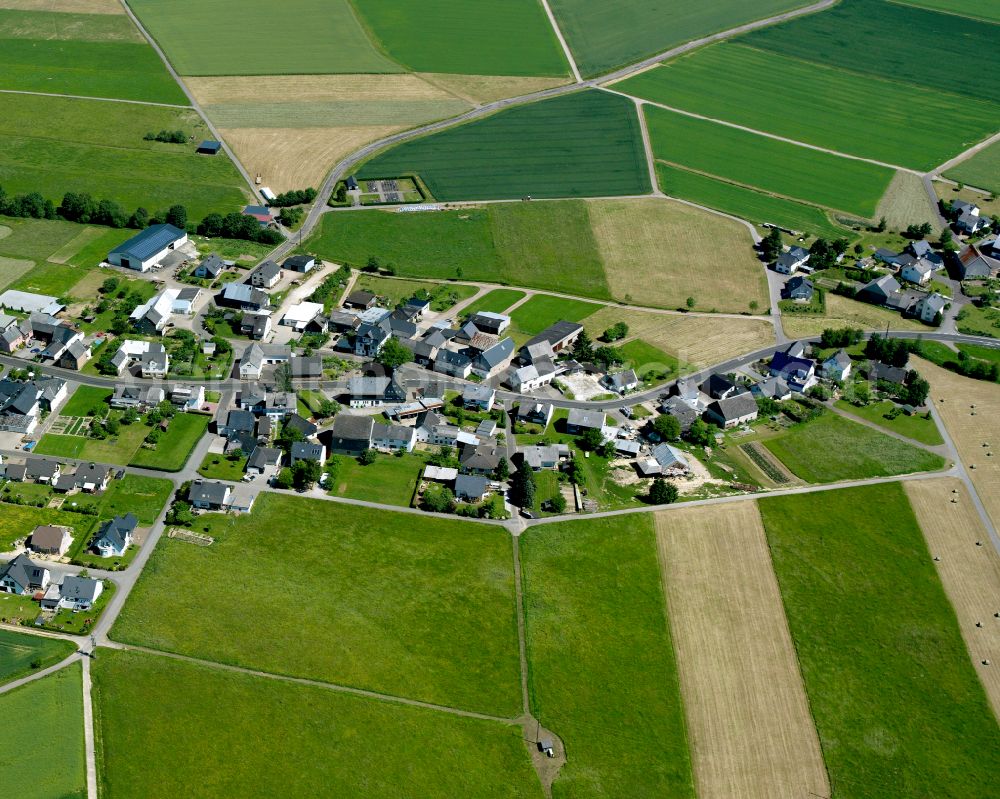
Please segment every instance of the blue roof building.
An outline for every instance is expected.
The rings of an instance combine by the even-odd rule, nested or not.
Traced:
[[[221,150],[221,142],[213,140],[206,140],[201,142],[197,148],[196,152],[202,154],[215,155]]]
[[[187,232],[169,224],[159,224],[148,227],[110,252],[108,258],[110,264],[145,272],[158,262],[169,252],[187,242]]]

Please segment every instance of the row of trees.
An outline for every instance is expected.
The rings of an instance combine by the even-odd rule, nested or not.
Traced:
[[[577,360],[592,362],[601,365],[604,369],[623,364],[626,358],[621,349],[607,345],[595,347],[589,335],[584,331],[582,331],[574,346],[573,355]],[[627,336],[627,326],[624,326],[626,331]]]
[[[280,194],[268,203],[271,207],[287,207],[311,203],[315,200],[317,193],[314,188],[310,187],[309,188],[297,190],[291,190]]]
[[[158,132],[149,132],[142,137],[147,141],[156,141],[166,143],[172,143],[183,144],[188,142],[188,136],[183,130],[176,130],[170,131],[166,130],[162,130]]]
[[[217,213],[211,213],[204,217],[195,229],[198,234],[210,237],[219,237],[250,241],[273,245],[281,243],[284,239],[280,232],[270,227],[261,227],[259,221],[253,217],[244,215],[238,212],[232,212],[225,215]]]

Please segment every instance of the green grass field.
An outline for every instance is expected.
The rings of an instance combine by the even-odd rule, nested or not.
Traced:
[[[971,6],[964,0],[900,0],[908,5],[949,13],[953,13],[968,17],[978,18],[993,22],[1000,23],[1000,5],[994,1],[985,3],[981,2]]]
[[[0,89],[68,94],[188,105],[185,95],[139,32],[124,15],[50,13],[37,11],[19,11],[3,9],[0,13]]]
[[[399,275],[443,280],[454,279],[510,284],[523,287],[562,290],[602,299],[610,298],[603,267],[590,224],[587,208],[583,201],[507,203],[451,211],[403,214],[372,211],[361,213],[332,213],[324,215],[318,233],[306,242],[307,249],[324,257],[362,268],[372,254],[395,267]]]
[[[176,0],[166,3],[155,0],[133,0],[130,5],[182,75],[246,75],[356,73],[389,73],[403,71],[372,45],[354,14],[349,0],[298,0],[293,11],[263,0],[243,0],[238,9],[239,22],[235,24],[233,7],[225,3],[202,3],[195,0]]]
[[[399,457],[392,455],[380,455],[374,464],[362,465],[354,458],[338,456],[338,472],[328,485],[330,495],[405,507],[410,506],[419,477],[426,463],[426,458],[412,453]]]
[[[856,406],[844,400],[837,400],[836,406],[854,415],[872,422],[888,430],[932,446],[942,444],[943,440],[934,420],[917,414],[911,415],[901,414],[894,419],[887,418],[886,414],[897,406],[888,400],[861,407]]]
[[[80,280],[86,274],[86,270],[68,265],[50,263],[46,262],[39,264],[24,274],[10,285],[14,289],[60,297],[65,297],[69,295],[71,290]]]
[[[4,503],[0,509],[0,551],[6,552],[12,549],[14,541],[25,538],[39,525],[53,525],[73,528],[74,541],[88,536],[98,520],[91,516],[72,512]],[[13,494],[23,493],[20,487],[12,487]]]
[[[533,336],[558,321],[563,320],[577,322],[597,311],[600,306],[583,301],[548,295],[536,295],[517,308],[511,313],[512,326],[516,331],[528,336]]]
[[[817,419],[796,425],[777,437],[765,440],[763,444],[797,476],[810,483],[818,483],[902,474],[940,469],[946,464],[941,457],[885,435],[832,413],[828,412]]]
[[[97,408],[106,410],[113,391],[106,389],[92,386],[80,385],[69,398],[60,411],[61,415],[71,416],[86,416],[90,410]]]
[[[59,220],[43,220],[0,217],[0,224],[11,232],[6,235],[0,235],[0,255],[28,259],[35,261],[43,261],[64,247],[78,235],[81,229],[80,225]]]
[[[182,129],[200,139],[210,135],[195,111],[62,98],[0,94],[0,175],[7,194],[38,192],[58,205],[66,191],[87,191],[97,198],[117,200],[130,214],[139,204],[154,212],[178,203],[185,205],[193,221],[212,211],[224,213],[238,209],[247,196],[234,165],[223,155],[210,158],[196,155],[193,146],[143,141],[143,136],[150,131]],[[44,128],[38,125],[39,118],[46,121]]]
[[[102,499],[101,506],[101,517],[106,518],[131,512],[138,518],[140,525],[151,525],[165,506],[173,490],[173,485],[169,480],[131,474],[127,474],[121,479],[112,480]]]
[[[113,799],[171,799],[177,796],[361,796],[384,799],[406,796],[472,796],[493,799],[540,799],[543,795],[518,727],[437,712],[201,666],[139,653],[103,650],[93,669],[101,795]],[[260,737],[266,729],[266,747]]]
[[[694,797],[694,792],[684,717],[659,568],[652,519],[648,514],[627,517],[560,523],[531,528],[521,537],[530,697],[534,713],[543,725],[557,731],[565,744],[569,758],[553,787],[554,797]]]
[[[216,537],[213,546],[204,548],[162,538],[114,629],[115,639],[272,672],[312,678],[512,717],[520,712],[512,566],[509,536],[501,529],[344,506],[328,502],[263,493],[250,514],[236,518],[217,515],[201,516],[193,529]],[[247,612],[248,606],[266,603],[264,614]]]
[[[669,370],[676,375],[679,366],[678,357],[666,353],[653,345],[641,339],[633,339],[620,347],[626,358],[626,367],[634,369],[639,376],[650,370],[660,371]]]
[[[92,439],[84,436],[49,433],[44,434],[34,449],[37,454],[74,458],[112,464],[124,465],[128,463],[142,443],[149,430],[143,423],[136,423],[128,426],[122,426],[118,435],[104,439]]]
[[[224,455],[216,453],[208,453],[198,468],[199,474],[210,479],[239,482],[243,476],[246,462],[246,457],[240,457],[233,461]]]
[[[0,631],[0,685],[19,678],[34,671],[46,668],[68,657],[75,649],[72,643],[63,640],[23,634],[4,629]]]
[[[552,76],[568,75],[569,68],[551,25],[540,4],[534,0],[476,0],[457,4],[448,0],[425,0],[419,3],[388,4],[377,0],[353,0],[354,6],[375,38],[392,58],[415,72],[450,73],[477,75]]]
[[[394,307],[417,295],[428,294],[431,301],[431,310],[437,312],[447,310],[457,303],[474,295],[477,291],[477,287],[455,283],[431,283],[393,278],[384,278],[362,273],[355,282],[354,290],[366,290],[386,299],[389,307]]]
[[[1000,70],[1000,27],[951,14],[942,14],[910,6],[878,0],[847,0],[822,13],[808,15],[793,21],[753,32],[743,39],[752,46],[874,77],[882,77],[972,98],[1000,101],[1000,86],[993,78]],[[939,67],[953,57],[955,41],[962,41],[962,56],[978,66],[965,80],[957,81]],[[878,54],[870,58],[858,58],[859,53]],[[913,42],[920,42],[919,49],[912,46]]]
[[[955,614],[943,590],[921,532],[900,484],[877,486],[760,500],[759,504],[787,616],[835,797],[912,796],[990,796],[1000,765],[1000,733],[959,632]]]
[[[930,169],[996,131],[1000,107],[995,103],[852,72],[778,53],[748,47],[749,38],[703,48],[618,84],[615,88],[659,103],[842,152],[919,169]],[[856,42],[852,41],[851,54],[857,59]],[[828,12],[809,17],[813,19],[828,16]],[[882,64],[880,57],[868,61]]]
[[[6,718],[23,722],[6,724],[0,731],[0,770],[3,774],[4,792],[23,799],[86,799],[84,727],[82,696],[82,672],[79,664],[75,663],[51,675],[0,696],[0,712]],[[40,745],[37,736],[25,731],[25,723],[30,724],[30,730],[44,731],[44,745]]]
[[[192,450],[205,432],[211,419],[209,415],[190,413],[179,413],[174,416],[170,422],[168,431],[164,434],[154,449],[138,449],[129,462],[129,465],[168,471],[179,471],[185,464]]]
[[[1000,143],[995,143],[980,151],[968,159],[948,169],[945,177],[980,188],[1000,193]]]
[[[520,300],[525,296],[525,292],[512,289],[495,289],[485,294],[477,300],[466,307],[462,312],[463,317],[470,317],[476,313],[481,312],[503,313],[509,307]]]
[[[419,174],[437,200],[516,199],[528,195],[544,198],[644,194],[651,191],[635,106],[629,99],[594,90],[586,90],[535,103],[513,107],[482,119],[398,145],[373,159],[359,169],[361,177]]]
[[[707,4],[692,0],[676,0],[668,4],[652,0],[624,0],[610,4],[599,0],[551,0],[550,5],[570,46],[579,69],[586,76],[597,75],[666,50],[681,43],[802,5],[801,0],[756,0],[751,4],[735,0],[720,0]]]
[[[660,160],[780,195],[870,218],[894,174],[893,170],[864,162],[843,158],[701,119],[697,119],[652,106],[645,107],[654,154]]]
[[[661,189],[670,196],[686,199],[747,220],[755,224],[770,223],[787,229],[830,238],[851,237],[851,231],[834,224],[823,210],[816,207],[769,195],[695,173],[658,163],[657,174]]]

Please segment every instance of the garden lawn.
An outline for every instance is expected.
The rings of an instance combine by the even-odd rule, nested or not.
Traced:
[[[159,515],[173,491],[173,484],[168,480],[132,474],[127,474],[121,479],[112,480],[104,494],[101,503],[101,518],[105,519],[115,515],[134,514],[141,525],[151,525]]]
[[[462,317],[470,317],[479,312],[502,313],[512,305],[520,300],[525,296],[525,292],[512,289],[495,289],[485,294],[462,310]]]
[[[212,135],[194,110],[64,98],[0,93],[0,174],[7,194],[38,192],[58,205],[66,191],[86,191],[96,198],[116,200],[129,213],[141,204],[153,213],[177,203],[184,204],[193,222],[210,212],[237,211],[248,195],[234,166],[224,154],[210,159],[196,154],[193,146],[144,141],[142,136],[151,131],[181,129],[198,140]],[[42,128],[36,122],[40,119],[47,121]]]
[[[379,52],[368,39],[348,0],[297,0],[294,12],[265,0],[244,0],[240,3],[238,24],[234,24],[232,7],[225,3],[193,0],[134,0],[130,5],[182,75],[249,75],[401,72],[401,68]]]
[[[457,4],[450,0],[424,0],[419,3],[388,4],[377,0],[354,0],[354,5],[368,28],[390,57],[416,72],[525,76],[568,76],[569,68],[553,29],[540,3],[535,0],[474,0]]]
[[[748,221],[758,226],[767,223],[810,235],[824,236],[833,239],[852,236],[850,231],[833,223],[824,211],[817,207],[766,194],[662,163],[656,163],[656,170],[661,189],[670,196],[692,201]]]
[[[89,536],[97,521],[96,517],[73,512],[4,503],[0,506],[0,552],[9,552],[13,547],[13,542],[28,537],[37,526],[43,525],[64,526],[72,528],[74,541],[78,541]]]
[[[518,727],[226,671],[141,653],[104,650],[93,666],[95,717],[98,727],[98,769],[102,797],[166,799],[178,796],[361,796],[384,799],[406,796],[473,796],[488,799],[540,799],[543,795]],[[137,750],[145,753],[142,759],[129,755]],[[266,729],[266,746],[259,736]]]
[[[527,195],[544,198],[646,194],[651,190],[636,108],[630,99],[595,90],[584,90],[542,101],[513,107],[481,119],[395,146],[358,169],[361,176],[400,176],[415,173],[421,177],[436,200],[517,199]]]
[[[426,458],[417,454],[408,453],[400,457],[393,455],[379,455],[374,464],[362,465],[354,458],[336,455],[337,470],[330,480],[329,491],[330,495],[405,507],[410,507],[419,478],[426,463]]]
[[[570,754],[552,789],[557,797],[694,796],[684,716],[665,606],[652,521],[648,515],[631,515],[624,518],[555,523],[531,528],[520,538],[523,577],[530,693],[533,713],[543,725],[557,731]]]
[[[860,407],[856,406],[845,400],[838,400],[835,406],[849,413],[874,423],[886,429],[928,445],[935,446],[944,442],[933,418],[926,418],[921,414],[907,415],[901,412],[895,419],[888,419],[887,414],[894,408],[899,408],[896,404],[888,400]]]
[[[152,48],[124,15],[94,15],[4,10],[0,14],[0,89],[77,95],[187,105],[187,99]]]
[[[653,150],[657,159],[775,194],[870,218],[894,175],[894,170],[865,162],[844,158],[742,130],[647,105],[645,109]]]
[[[0,685],[14,680],[32,672],[46,668],[68,657],[76,648],[68,641],[18,633],[0,628]]]
[[[775,52],[769,52],[748,46],[750,38],[705,47],[615,85],[616,89],[672,107],[723,120],[833,150],[922,170],[931,169],[996,131],[1000,105],[994,102],[856,73]],[[855,64],[867,60],[857,58],[857,43],[852,41],[850,51]],[[898,34],[884,31],[883,40],[895,40]],[[866,61],[883,65],[881,56]],[[810,16],[811,20],[830,16],[826,13]]]
[[[676,374],[680,367],[677,357],[666,353],[656,347],[641,339],[633,339],[620,347],[627,361],[622,368],[632,368],[640,377],[648,371],[662,372],[666,370]]]
[[[752,4],[736,0],[717,0],[710,4],[692,0],[675,0],[668,4],[652,0],[621,0],[612,4],[601,0],[551,0],[550,5],[570,46],[579,69],[585,76],[593,76],[669,49],[676,45],[805,4],[799,0],[756,0]]]
[[[931,471],[943,468],[945,461],[939,456],[885,435],[827,411],[819,418],[798,424],[776,437],[761,442],[794,474],[807,482],[818,483]]]
[[[388,307],[393,307],[415,296],[429,295],[432,311],[440,312],[447,310],[457,303],[474,295],[478,289],[473,286],[451,283],[447,284],[374,277],[370,275],[360,275],[352,290],[366,290],[388,299]]]
[[[951,179],[994,192],[1000,193],[1000,143],[994,143],[965,160],[948,169],[945,175]]]
[[[993,308],[985,308],[967,304],[962,308],[957,318],[957,327],[960,333],[996,338],[1000,335],[1000,310]]]
[[[209,415],[193,413],[178,413],[170,421],[168,430],[163,434],[155,449],[140,448],[132,457],[129,465],[169,471],[179,471],[185,464],[192,450],[206,431],[211,418]]]
[[[59,411],[60,415],[81,417],[87,416],[89,411],[96,408],[100,408],[102,412],[107,410],[109,401],[113,393],[111,390],[92,386],[80,385]]]
[[[789,624],[834,794],[839,797],[906,796],[988,796],[1000,767],[1000,733],[959,632],[955,614],[942,587],[921,532],[902,487],[899,483],[759,500],[759,504]]]
[[[527,337],[534,336],[557,321],[564,320],[572,322],[578,322],[596,312],[601,306],[589,302],[550,295],[539,294],[532,297],[512,312],[511,316],[513,329]]]
[[[85,752],[81,665],[75,663],[48,676],[0,696],[0,711],[6,719],[30,720],[30,728],[45,731],[45,746],[40,746],[36,736],[26,733],[23,725],[15,723],[5,724],[0,731],[0,770],[2,774],[5,794],[23,799],[84,799],[86,795]]]
[[[1000,349],[980,345],[959,343],[957,345],[958,349],[973,358],[987,361],[995,363],[1000,363]]]
[[[265,492],[259,496],[252,513],[238,517],[203,515],[192,528],[216,538],[212,547],[199,547],[162,537],[115,627],[114,639],[246,667],[344,684],[513,718],[521,712],[510,536],[501,528],[396,514]],[[263,601],[268,609],[264,616],[246,609]]]
[[[99,439],[80,436],[48,433],[43,436],[34,449],[34,453],[61,457],[67,457],[110,464],[123,465],[128,464],[135,454],[149,431],[148,427],[140,422],[129,425],[122,425],[118,436]]]
[[[68,297],[73,287],[87,274],[86,270],[66,265],[46,262],[39,264],[11,284],[12,289],[60,297]]]

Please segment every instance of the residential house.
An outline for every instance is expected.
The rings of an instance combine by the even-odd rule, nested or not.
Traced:
[[[506,449],[494,446],[493,445],[472,445],[463,447],[459,459],[461,470],[466,473],[474,474],[493,475],[501,460],[506,458]]]
[[[83,366],[91,357],[91,351],[89,347],[85,345],[82,339],[76,339],[69,344],[57,360],[56,365],[61,368],[79,371]]]
[[[364,323],[358,329],[355,337],[354,352],[356,356],[374,358],[379,354],[391,336],[387,330],[379,325]]]
[[[26,547],[36,554],[40,554],[62,556],[68,551],[72,543],[73,537],[69,527],[60,526],[41,525],[34,528]]]
[[[102,492],[107,488],[112,476],[111,466],[91,462],[78,466],[74,475],[76,487],[85,492],[90,493]]]
[[[815,289],[813,282],[802,276],[794,276],[785,283],[782,293],[786,299],[792,300],[798,302],[811,302],[813,298]]]
[[[750,391],[742,390],[740,392],[715,401],[709,404],[706,410],[709,419],[725,429],[736,427],[754,421],[758,415],[758,410],[756,402]]]
[[[475,475],[459,474],[455,481],[455,498],[462,502],[474,503],[483,501],[489,492],[490,480],[485,477]]]
[[[554,413],[554,405],[550,403],[532,402],[528,402],[524,401],[519,404],[517,414],[517,421],[526,424],[534,424],[545,428],[549,425]]]
[[[1000,260],[987,254],[981,246],[976,244],[970,244],[963,248],[957,256],[957,271],[960,280],[984,279],[997,278],[1000,274]]]
[[[361,326],[362,322],[356,313],[339,311],[332,311],[328,318],[328,329],[332,332],[342,333],[345,332],[354,332]]]
[[[247,384],[240,389],[238,400],[238,404],[241,409],[251,411],[255,416],[265,415],[274,419],[282,419],[289,414],[297,412],[297,400],[294,392],[276,391],[269,391],[258,384]]]
[[[111,408],[120,409],[135,408],[140,411],[157,406],[164,398],[164,389],[158,386],[137,384],[116,384],[110,399]]]
[[[323,376],[323,360],[321,355],[299,356],[293,355],[290,362],[291,368],[291,374],[293,378],[299,378],[318,379]]]
[[[449,484],[454,482],[457,478],[459,473],[457,469],[449,467],[441,467],[429,464],[425,467],[422,479]]]
[[[472,371],[472,361],[466,354],[447,350],[441,350],[434,362],[434,371],[438,373],[460,378],[466,379]]]
[[[631,369],[621,371],[607,375],[599,382],[612,391],[622,395],[635,390],[639,387],[640,382],[635,372]]]
[[[958,215],[955,221],[955,226],[959,231],[968,235],[974,235],[988,228],[991,224],[991,220],[985,217],[981,216],[979,207],[977,205],[960,200],[955,200],[952,205],[953,209]]]
[[[487,411],[492,408],[496,395],[495,389],[485,384],[479,384],[466,386],[462,394],[462,402],[464,407],[469,409],[476,410]]]
[[[660,405],[660,412],[672,416],[678,421],[682,433],[688,432],[692,424],[698,417],[698,411],[696,410],[680,396],[671,396]]]
[[[928,324],[935,324],[943,315],[948,300],[939,293],[935,292],[924,297],[918,301],[915,307],[916,315],[924,322]]]
[[[67,575],[58,589],[58,599],[54,609],[65,608],[77,611],[86,611],[93,607],[103,592],[103,582],[95,579],[71,575]],[[46,592],[46,599],[50,598]],[[46,604],[43,599],[43,608]]]
[[[249,457],[245,466],[245,472],[255,474],[264,474],[269,471],[276,472],[280,467],[284,452],[280,449],[261,446],[256,446]]]
[[[26,478],[42,484],[54,484],[61,474],[61,465],[58,461],[41,458],[27,458],[25,462],[26,472]]]
[[[215,297],[215,304],[220,307],[226,307],[244,311],[259,311],[268,307],[270,303],[270,297],[265,291],[244,283],[229,282]]]
[[[147,302],[136,307],[130,315],[130,322],[134,329],[141,333],[152,335],[161,333],[169,322],[173,314],[190,314],[194,303],[200,294],[200,289],[165,289],[152,296]]]
[[[241,320],[241,332],[253,339],[259,341],[266,339],[272,333],[272,316],[270,311],[249,311],[245,312]]]
[[[142,377],[151,378],[165,378],[169,370],[169,354],[162,343],[136,340],[126,339],[120,345],[111,361],[120,374],[138,363]]]
[[[650,457],[638,460],[637,467],[641,475],[648,477],[661,475],[675,477],[690,473],[691,469],[690,464],[685,453],[667,443],[662,443],[653,448]]]
[[[250,345],[243,353],[240,360],[239,372],[240,378],[246,380],[251,379],[255,380],[260,378],[262,374],[264,363],[264,354],[261,346],[255,343]]]
[[[9,354],[14,352],[25,344],[30,335],[30,325],[22,325],[16,317],[0,313],[0,352]]]
[[[490,335],[499,336],[511,325],[511,317],[497,313],[481,311],[474,314],[470,320],[479,331]]]
[[[303,332],[322,315],[323,309],[322,303],[308,302],[301,302],[289,308],[282,318],[280,324],[291,327],[297,332]],[[325,329],[326,325],[325,320],[322,325],[316,325]]]
[[[815,374],[816,364],[814,360],[804,357],[804,346],[799,342],[795,342],[785,350],[775,352],[770,363],[770,376],[782,378],[793,391],[804,392],[816,383],[817,379]]]
[[[301,441],[297,442],[293,442],[290,451],[290,465],[294,465],[297,461],[313,461],[318,462],[321,466],[325,464],[326,460],[326,448],[323,444],[306,441]]]
[[[511,367],[507,374],[505,381],[513,391],[523,394],[537,390],[552,383],[557,373],[551,361],[547,360],[517,368]]]
[[[206,510],[223,510],[229,502],[232,491],[230,486],[222,482],[197,479],[192,482],[188,495],[188,500],[194,508]]]
[[[36,590],[44,590],[50,582],[50,573],[47,569],[34,563],[24,554],[19,554],[6,564],[0,563],[0,592],[21,595],[27,595]]]
[[[907,376],[907,370],[900,367],[894,367],[888,364],[882,362],[872,361],[868,361],[864,373],[868,379],[877,382],[883,382],[898,386],[905,385]]]
[[[169,398],[172,405],[184,411],[196,411],[201,409],[205,404],[205,389],[203,385],[183,384],[175,384],[170,391]]]
[[[377,296],[370,292],[358,290],[351,293],[344,301],[344,307],[363,310],[367,310],[374,307],[377,302]]]
[[[905,250],[915,258],[925,260],[932,264],[935,270],[941,270],[944,266],[944,260],[940,254],[934,251],[931,245],[928,241],[922,239],[909,242]]]
[[[46,313],[33,313],[19,325],[23,336],[45,345],[38,357],[48,361],[58,361],[68,347],[75,342],[82,342],[84,334],[60,320]]]
[[[137,517],[130,513],[123,515],[116,516],[101,525],[91,544],[91,548],[101,557],[121,557],[132,543],[138,523]]]
[[[416,427],[400,425],[386,425],[376,424],[373,429],[373,446],[381,450],[410,452],[414,449],[417,439],[417,432]]]
[[[486,381],[507,367],[514,353],[515,344],[512,338],[506,338],[476,353],[472,361],[472,372]]]
[[[192,271],[192,276],[201,279],[215,280],[225,270],[225,263],[218,255],[213,253],[206,258],[197,266]]]
[[[838,382],[846,381],[849,377],[853,366],[853,361],[844,349],[840,349],[823,361],[821,367],[822,375],[826,378]]]
[[[904,266],[900,271],[900,277],[904,280],[911,283],[919,285],[926,285],[931,279],[934,272],[934,266],[929,262],[922,259],[914,259],[914,261]]]
[[[560,320],[555,323],[528,341],[522,348],[522,352],[529,349],[535,344],[546,342],[551,349],[552,353],[557,353],[573,345],[583,331],[583,326],[579,323]]]
[[[351,408],[370,407],[376,407],[384,404],[403,402],[406,398],[406,392],[393,377],[361,376],[348,379],[348,389],[349,403]]]
[[[751,386],[750,391],[756,397],[760,397],[772,399],[778,401],[783,401],[791,398],[791,390],[785,380],[779,376],[773,376]]]
[[[27,434],[33,432],[38,423],[42,408],[42,389],[34,382],[22,382],[3,379],[0,382],[0,431]]]
[[[342,412],[335,416],[331,427],[319,434],[320,439],[326,446],[329,454],[358,455],[368,449],[372,448],[374,420],[369,416],[353,415]]]
[[[283,422],[284,430],[294,430],[302,434],[304,439],[310,439],[318,432],[318,427],[297,413],[290,413]]]
[[[713,373],[701,384],[700,388],[701,392],[716,400],[721,400],[733,396],[741,390],[732,380],[725,375],[717,373]]]
[[[311,256],[305,255],[295,255],[286,259],[283,263],[283,268],[299,273],[307,273],[316,267],[316,259]]]
[[[244,282],[246,284],[259,289],[271,289],[279,282],[282,276],[281,267],[272,260],[268,259],[263,262],[253,270]]]
[[[156,224],[146,228],[111,251],[107,259],[110,264],[143,272],[148,271],[156,265],[167,255],[188,241],[188,237],[186,232],[172,225],[166,224]]]
[[[590,429],[594,429],[603,431],[606,426],[606,416],[603,412],[587,410],[578,408],[573,408],[569,410],[566,425],[567,432],[571,435],[579,435]]]
[[[774,267],[775,271],[779,273],[791,275],[795,273],[806,265],[810,256],[809,251],[799,246],[791,246],[788,251],[782,253],[775,262]]]
[[[255,438],[256,418],[250,410],[234,409],[228,412],[225,423],[219,426],[219,433],[232,439],[246,439]]]
[[[558,470],[562,462],[568,460],[571,454],[569,446],[565,444],[549,444],[547,445],[534,445],[519,447],[518,452],[521,456],[524,464],[533,470]]]

